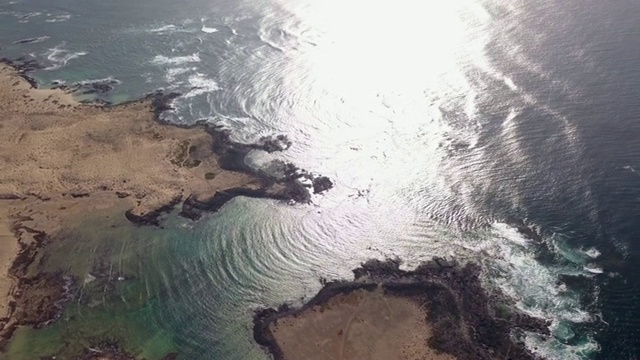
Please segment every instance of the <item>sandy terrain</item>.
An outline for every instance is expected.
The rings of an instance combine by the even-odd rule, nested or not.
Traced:
[[[155,120],[151,98],[112,107],[79,104],[68,94],[61,90],[35,90],[9,66],[0,65],[0,193],[0,346],[6,342],[16,325],[39,322],[30,311],[47,305],[44,300],[37,302],[29,293],[36,283],[43,298],[58,296],[60,284],[45,285],[48,281],[33,282],[36,275],[28,266],[38,257],[38,249],[45,238],[50,239],[64,226],[69,226],[80,217],[97,209],[112,209],[121,217],[127,209],[136,215],[144,215],[192,195],[200,199],[210,198],[215,192],[233,188],[254,189],[266,186],[263,179],[250,174],[220,169],[217,155],[213,153],[213,137],[200,127],[186,129],[161,124]],[[32,277],[30,288],[21,288],[22,277]]]
[[[0,165],[3,170],[0,180],[0,194],[17,194],[21,196],[49,197],[56,194],[81,194],[108,191],[129,194],[138,199],[135,212],[142,213],[152,210],[187,192],[199,194],[210,193],[223,188],[248,184],[255,180],[245,174],[221,171],[211,150],[212,138],[200,128],[184,129],[160,124],[154,121],[149,102],[141,101],[115,107],[76,105],[67,93],[53,90],[32,90],[27,82],[14,76],[10,68],[0,68],[0,128]],[[212,181],[204,179],[207,172],[217,175]]]
[[[281,318],[270,325],[270,329],[286,360],[368,360],[453,360],[453,356],[435,351],[426,344],[432,331],[426,321],[426,310],[410,299],[386,295],[379,288],[374,291],[359,290],[346,294],[336,295],[323,304],[307,309],[298,315]]]

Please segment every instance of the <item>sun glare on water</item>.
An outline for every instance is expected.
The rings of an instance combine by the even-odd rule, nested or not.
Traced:
[[[354,94],[381,90],[392,91],[424,90],[443,74],[455,72],[459,64],[461,50],[467,40],[467,25],[464,21],[465,4],[458,2],[441,2],[425,3],[404,1],[396,2],[377,2],[354,1],[348,2],[327,1],[309,3],[306,7],[297,9],[308,28],[309,33],[315,35],[310,39],[316,46],[308,48],[306,52],[308,64],[316,78],[332,83],[334,88]]]

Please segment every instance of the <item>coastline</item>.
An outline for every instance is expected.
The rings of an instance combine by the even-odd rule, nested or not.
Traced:
[[[336,298],[364,291],[370,293],[382,291],[385,296],[404,299],[427,309],[427,317],[422,319],[429,330],[428,346],[435,354],[408,358],[429,358],[438,359],[447,355],[459,360],[506,358],[519,359],[539,359],[529,352],[521,341],[516,340],[512,335],[512,331],[533,331],[549,336],[548,323],[508,308],[506,300],[497,295],[486,293],[479,280],[480,268],[472,264],[463,265],[437,258],[411,271],[399,270],[400,262],[396,260],[381,261],[371,260],[354,270],[354,280],[325,282],[318,294],[300,307],[294,308],[284,304],[277,308],[259,309],[254,316],[254,339],[277,360],[293,360],[291,348],[292,339],[296,343],[312,342],[317,339],[310,334],[298,331],[307,322],[313,322],[314,328],[322,328],[328,311],[334,311]],[[328,324],[329,333],[343,336],[344,325]],[[326,349],[327,343],[315,341],[313,352],[331,351]],[[415,348],[416,340],[407,338],[398,346]],[[375,338],[380,334],[373,331],[367,338]],[[353,316],[363,311],[364,306],[359,306]],[[404,318],[399,322],[416,320]],[[346,344],[347,339],[339,339]],[[284,338],[287,343],[283,348]]]
[[[274,176],[247,166],[243,158],[252,150],[283,151],[290,145],[285,137],[263,138],[256,144],[241,144],[231,140],[229,131],[205,124],[180,127],[163,122],[159,117],[162,112],[171,108],[171,100],[179,94],[153,93],[141,99],[116,105],[104,104],[83,104],[75,101],[69,89],[60,88],[51,90],[37,89],[36,83],[25,73],[36,65],[1,61],[0,68],[0,124],[1,131],[0,163],[6,171],[0,178],[0,271],[0,350],[5,347],[18,327],[25,325],[39,328],[56,320],[78,279],[60,272],[45,271],[48,259],[45,247],[64,240],[65,230],[81,222],[92,213],[107,214],[104,219],[119,218],[135,226],[161,226],[163,215],[178,208],[181,216],[197,221],[203,214],[217,211],[227,202],[237,196],[267,198],[304,203],[310,201],[311,193],[321,193],[333,185],[327,177],[313,175],[290,164],[282,164],[282,176]],[[108,231],[109,224],[105,221],[103,230]]]

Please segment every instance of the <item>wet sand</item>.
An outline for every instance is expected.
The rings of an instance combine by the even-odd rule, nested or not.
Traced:
[[[309,198],[309,192],[298,179],[302,176],[291,169],[284,178],[275,178],[243,166],[244,155],[253,149],[280,150],[271,141],[256,145],[244,145],[231,142],[227,133],[202,125],[187,128],[168,125],[159,121],[158,114],[168,108],[170,97],[157,93],[140,100],[114,106],[80,104],[65,90],[44,90],[32,88],[33,83],[14,66],[0,63],[0,222],[0,349],[6,344],[16,327],[22,325],[41,326],[55,320],[67,296],[65,288],[70,280],[60,273],[43,273],[41,269],[46,257],[42,248],[63,234],[63,229],[79,224],[86,215],[102,213],[128,220],[136,225],[160,225],[159,217],[181,204],[185,216],[196,220],[204,211],[214,211],[236,195],[303,201]]]

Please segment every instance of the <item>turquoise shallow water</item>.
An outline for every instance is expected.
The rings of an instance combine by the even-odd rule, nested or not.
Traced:
[[[151,229],[126,230],[111,242],[108,234],[97,234],[87,247],[80,246],[72,257],[78,277],[86,276],[88,263],[104,262],[106,267],[128,268],[136,279],[118,282],[106,309],[72,304],[66,312],[81,314],[65,323],[33,332],[25,330],[22,344],[56,344],[64,330],[85,327],[93,333],[105,319],[114,319],[112,329],[127,328],[131,344],[152,358],[167,349],[178,349],[189,359],[264,359],[266,355],[251,342],[251,309],[307,298],[320,288],[318,278],[349,278],[351,269],[368,258],[401,257],[408,268],[437,254],[482,263],[486,285],[504,291],[521,310],[552,321],[553,338],[543,339],[531,333],[526,340],[531,348],[552,359],[634,359],[639,352],[636,259],[638,187],[637,62],[638,6],[631,2],[588,2],[468,0],[422,4],[411,2],[266,1],[110,2],[63,0],[53,4],[41,1],[0,3],[0,54],[9,57],[27,56],[46,66],[33,74],[44,87],[54,81],[111,83],[114,89],[98,96],[117,103],[160,88],[184,93],[164,118],[180,124],[203,120],[230,127],[239,140],[251,141],[265,134],[286,133],[295,144],[283,154],[252,153],[247,162],[259,168],[275,158],[290,161],[336,180],[336,188],[307,205],[290,205],[261,200],[237,199],[219,213],[194,224],[172,216],[162,232]],[[504,222],[508,217],[524,218],[542,232],[543,244],[532,244]],[[34,36],[40,40],[26,44],[13,43]],[[67,259],[50,260],[59,266]]]

